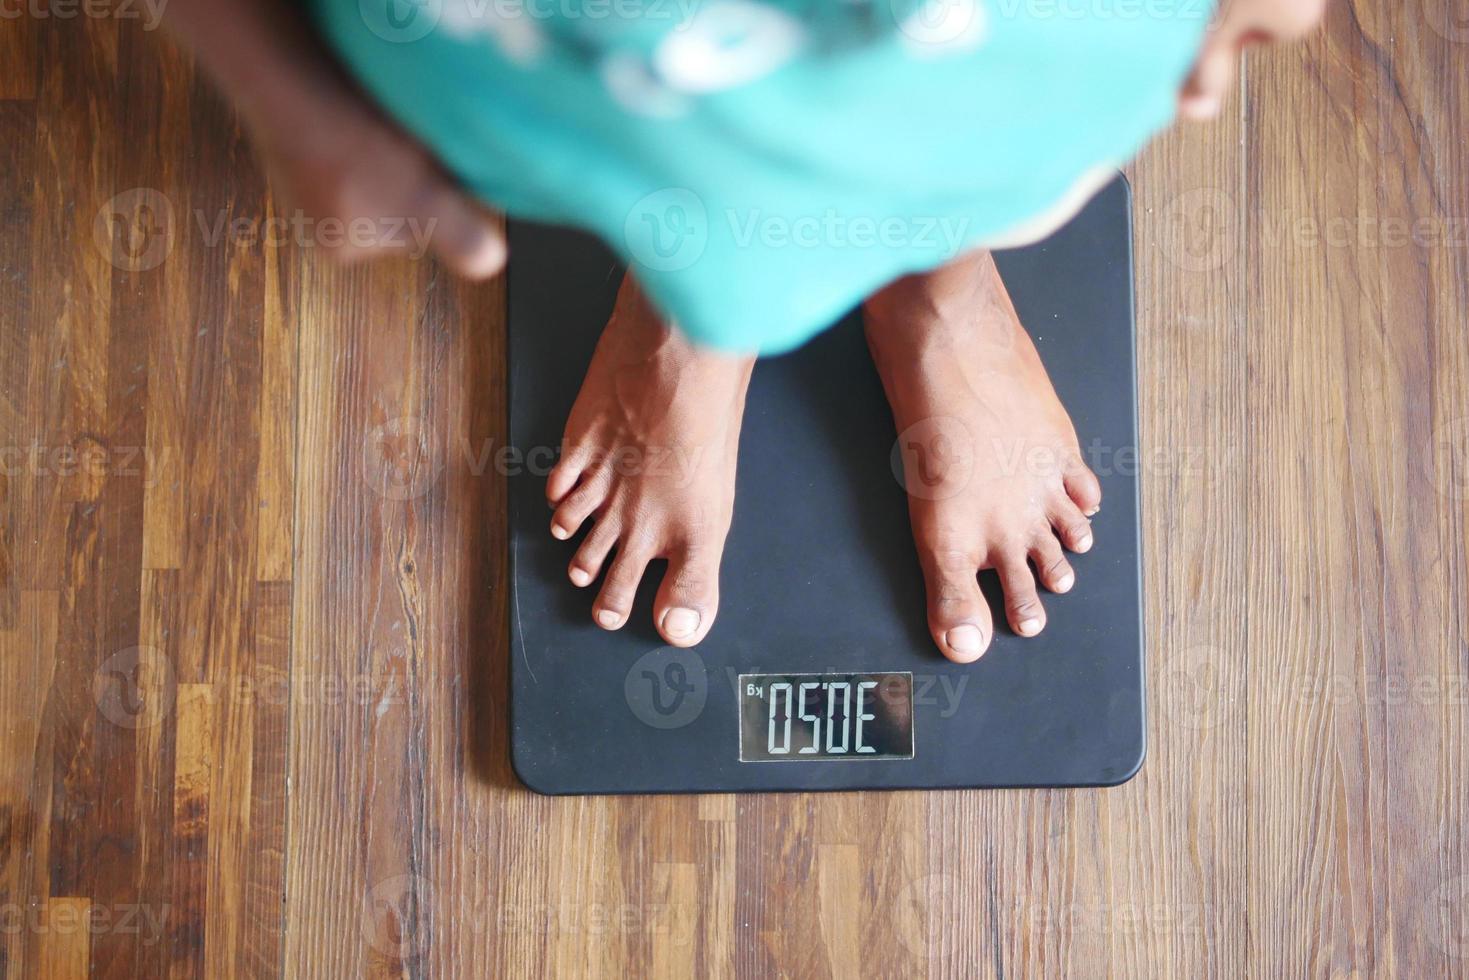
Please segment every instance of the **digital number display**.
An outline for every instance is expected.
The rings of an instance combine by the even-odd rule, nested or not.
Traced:
[[[862,674],[748,674],[739,676],[740,726],[740,756],[741,762],[843,760],[909,759],[913,757],[912,675],[906,672]]]

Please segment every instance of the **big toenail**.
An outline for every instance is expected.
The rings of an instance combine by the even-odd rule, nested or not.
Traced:
[[[1087,534],[1077,542],[1076,551],[1080,553],[1088,552],[1093,544],[1093,535]]]
[[[572,568],[569,573],[569,577],[574,584],[580,587],[588,585],[592,579],[591,573],[581,568]]]
[[[622,617],[617,613],[610,610],[603,610],[597,614],[597,620],[600,625],[607,628],[615,628],[619,623]]]
[[[1075,578],[1073,573],[1068,572],[1060,579],[1056,582],[1055,589],[1059,592],[1065,592],[1070,590],[1074,584]]]
[[[665,632],[671,637],[682,638],[693,634],[697,629],[700,623],[700,614],[694,610],[680,607],[670,610],[664,617],[663,624]]]
[[[948,631],[945,637],[948,645],[953,651],[963,654],[970,654],[979,653],[983,647],[983,635],[976,626],[966,624],[954,628]]]
[[[1039,632],[1041,625],[1039,620],[1033,618],[1022,621],[1019,625],[1019,631],[1022,635],[1031,636]]]

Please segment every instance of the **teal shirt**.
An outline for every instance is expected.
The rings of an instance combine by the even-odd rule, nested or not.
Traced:
[[[1115,168],[1173,116],[1177,94],[1213,10],[1208,0],[397,0],[312,0],[322,31],[365,87],[479,197],[515,216],[578,226],[596,233],[621,255],[660,308],[696,340],[722,348],[773,353],[799,345],[889,280],[944,263],[962,251],[1025,238],[1100,168]]]

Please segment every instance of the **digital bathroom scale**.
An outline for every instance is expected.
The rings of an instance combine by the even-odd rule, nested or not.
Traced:
[[[550,537],[544,466],[530,466],[532,447],[559,447],[565,423],[623,272],[605,247],[578,232],[512,223],[509,283],[509,434],[529,464],[510,478],[511,751],[515,771],[527,786],[542,793],[583,794],[1113,785],[1131,778],[1144,758],[1143,650],[1129,191],[1120,175],[1068,225],[1042,244],[996,254],[1003,278],[1067,409],[1105,494],[1090,553],[1069,556],[1078,580],[1069,595],[1042,594],[1048,625],[1036,639],[1010,632],[993,572],[980,575],[997,631],[987,653],[973,665],[952,664],[938,653],[927,630],[925,592],[893,456],[895,428],[855,313],[793,354],[761,361],[754,371],[742,433],[734,520],[723,559],[719,618],[702,644],[688,651],[666,646],[653,628],[651,608],[664,563],[650,565],[630,620],[619,632],[603,632],[590,618],[596,587],[575,589],[565,572],[577,544]]]

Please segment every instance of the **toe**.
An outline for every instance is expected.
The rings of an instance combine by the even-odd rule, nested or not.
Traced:
[[[958,663],[968,663],[979,659],[985,652],[994,633],[988,605],[979,588],[977,579],[978,563],[965,554],[930,555],[923,561],[928,597],[928,620],[934,642],[945,656]]]
[[[1100,484],[1093,472],[1078,457],[1073,459],[1064,476],[1064,484],[1068,495],[1081,513],[1089,517],[1099,510],[1102,496]]]
[[[659,632],[670,645],[687,648],[699,643],[710,629],[717,613],[718,601],[719,548],[690,547],[673,555],[655,601],[654,618]]]
[[[568,576],[576,587],[587,587],[597,578],[608,555],[618,539],[618,527],[616,522],[610,519],[602,519],[597,522],[579,547],[568,568]]]
[[[1035,580],[1028,564],[1022,559],[1010,557],[997,564],[997,569],[1005,596],[1005,607],[1011,627],[1019,635],[1028,637],[1037,635],[1044,627],[1046,618],[1036,590]]]
[[[626,550],[618,554],[611,567],[593,608],[593,620],[604,629],[613,630],[620,628],[626,621],[633,605],[637,589],[650,558],[645,552]]]
[[[562,499],[553,514],[551,526],[551,535],[564,541],[574,536],[584,522],[601,507],[610,488],[610,471],[604,469],[588,477]]]
[[[571,492],[586,469],[591,457],[590,453],[579,448],[567,451],[552,469],[547,478],[546,495],[548,502],[554,506],[560,504],[565,496]]]
[[[1029,557],[1036,570],[1037,577],[1046,588],[1055,593],[1064,593],[1069,591],[1075,583],[1075,575],[1065,556],[1060,543],[1048,527],[1038,533],[1029,553]]]
[[[1093,536],[1090,522],[1069,496],[1062,499],[1058,493],[1058,499],[1053,502],[1049,519],[1057,535],[1066,548],[1075,553],[1085,553],[1093,546]]]

